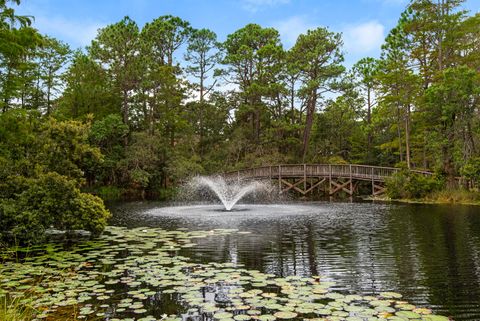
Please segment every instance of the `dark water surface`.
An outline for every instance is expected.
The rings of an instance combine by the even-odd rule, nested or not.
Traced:
[[[165,204],[147,202],[112,205],[113,218],[109,224],[132,227],[146,226],[170,229],[208,230],[218,228],[235,228],[252,234],[236,234],[214,239],[206,238],[198,241],[199,246],[185,250],[183,254],[197,261],[206,262],[211,261],[241,263],[247,268],[282,276],[295,275],[323,275],[335,281],[337,290],[355,294],[377,294],[383,291],[394,291],[403,294],[405,299],[416,305],[430,307],[437,313],[459,320],[480,320],[480,207],[466,206],[377,204],[365,203],[309,203],[289,205],[270,206],[263,211],[260,205],[245,205],[233,212],[194,208],[164,209]]]

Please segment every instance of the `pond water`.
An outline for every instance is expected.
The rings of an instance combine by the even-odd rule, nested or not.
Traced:
[[[111,224],[130,227],[141,226],[159,227],[170,230],[185,228],[189,230],[209,230],[217,228],[233,228],[252,233],[230,235],[220,238],[200,239],[197,246],[186,254],[194,260],[204,262],[228,262],[245,264],[245,268],[282,276],[296,275],[301,276],[322,275],[336,282],[334,289],[344,293],[375,295],[383,291],[400,292],[410,303],[431,308],[437,313],[459,320],[480,320],[480,207],[469,206],[353,203],[309,203],[272,207],[262,213],[261,205],[240,205],[239,210],[232,212],[187,210],[159,209],[162,204],[150,203],[131,203],[113,207],[114,216]]]
[[[238,205],[230,213],[215,205],[194,205],[169,207],[162,203],[144,202],[111,205],[113,216],[105,232],[100,238],[69,244],[56,243],[22,250],[18,253],[23,259],[8,259],[0,264],[0,296],[34,309],[37,320],[58,321],[68,320],[123,321],[263,321],[286,320],[329,321],[420,320],[433,321],[462,320],[480,320],[480,208],[464,206],[407,205],[360,203],[302,203]]]

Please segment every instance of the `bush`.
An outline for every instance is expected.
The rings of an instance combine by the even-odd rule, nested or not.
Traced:
[[[480,183],[480,157],[470,159],[461,169],[460,172],[462,176],[471,182],[471,186],[469,187],[479,187]]]
[[[439,190],[443,185],[443,180],[435,176],[427,176],[406,170],[401,170],[386,180],[387,194],[391,199],[415,199],[422,198],[435,191]]]
[[[75,181],[53,172],[46,174],[42,174],[37,178],[26,179],[28,187],[24,191],[9,199],[0,200],[0,220],[3,224],[0,228],[0,235],[3,241],[9,243],[32,244],[44,241],[46,229],[51,228],[67,231],[78,230],[86,230],[97,236],[105,227],[110,214],[99,197],[84,193],[79,190]]]
[[[11,110],[0,114],[0,242],[28,244],[37,243],[45,239],[45,231],[50,227],[66,231],[81,229],[89,231],[94,234],[99,234],[103,229],[110,214],[105,208],[101,199],[81,192],[79,187],[85,180],[84,173],[102,162],[103,158],[99,149],[90,145],[88,141],[89,124],[75,121],[61,121],[51,118],[43,118],[40,113],[22,110]]]

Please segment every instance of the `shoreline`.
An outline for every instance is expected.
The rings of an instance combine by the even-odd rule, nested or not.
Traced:
[[[421,199],[393,199],[386,197],[373,197],[375,198],[369,197],[361,198],[366,201],[377,201],[393,203],[398,202],[396,203],[417,204],[426,204],[449,205],[463,205],[476,206],[480,206],[480,201],[465,201],[447,200],[443,200]]]

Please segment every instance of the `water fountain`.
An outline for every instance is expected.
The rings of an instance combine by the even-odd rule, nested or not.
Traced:
[[[267,184],[256,181],[228,180],[221,176],[208,177],[202,176],[197,176],[191,180],[189,186],[195,190],[207,187],[211,190],[222,203],[226,211],[231,211],[235,204],[246,195],[260,191],[267,191],[269,187]]]
[[[269,181],[244,180],[236,178],[227,178],[220,176],[196,176],[181,187],[175,206],[168,206],[154,207],[144,213],[157,217],[167,217],[187,219],[192,222],[198,219],[205,221],[213,221],[218,220],[233,227],[242,220],[248,217],[266,218],[272,215],[276,217],[296,215],[312,214],[312,206],[298,203],[292,204],[288,202],[288,195],[278,193],[278,188]]]

